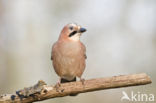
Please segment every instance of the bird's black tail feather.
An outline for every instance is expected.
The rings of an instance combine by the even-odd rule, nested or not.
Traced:
[[[70,80],[70,81],[63,78],[61,78],[61,83],[73,82],[76,81],[76,77],[72,80]]]
[[[61,78],[61,83],[65,83],[72,82],[76,81],[76,77],[72,80],[70,80],[70,81],[63,78]],[[70,94],[70,96],[77,96],[79,94]]]

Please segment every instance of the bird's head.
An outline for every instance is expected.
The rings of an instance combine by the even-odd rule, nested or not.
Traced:
[[[79,41],[80,39],[81,34],[86,31],[86,29],[81,27],[81,26],[74,23],[69,23],[71,24],[68,24],[65,26],[61,32],[59,39],[60,40],[68,40],[75,41]]]

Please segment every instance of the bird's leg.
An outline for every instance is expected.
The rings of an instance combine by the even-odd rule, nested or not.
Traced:
[[[82,82],[82,85],[84,85],[85,79],[80,77],[80,81]]]
[[[59,79],[55,86],[53,86],[57,89],[55,90],[59,92],[59,88],[61,85],[61,78],[59,78]]]

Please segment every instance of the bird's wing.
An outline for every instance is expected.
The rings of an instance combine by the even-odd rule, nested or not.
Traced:
[[[87,55],[85,53],[84,55],[85,59],[87,59]]]
[[[51,56],[51,60],[53,60],[52,54]]]
[[[51,60],[53,60],[52,51],[51,49]]]
[[[51,60],[53,60],[53,52],[56,47],[56,42],[55,42],[52,47],[51,54]]]
[[[81,46],[84,53],[84,58],[87,59],[86,50],[86,48],[84,44],[82,43],[81,42]]]

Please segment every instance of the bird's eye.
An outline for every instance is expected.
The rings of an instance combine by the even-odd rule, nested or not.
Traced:
[[[69,29],[72,30],[73,30],[73,26],[70,26]]]

